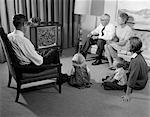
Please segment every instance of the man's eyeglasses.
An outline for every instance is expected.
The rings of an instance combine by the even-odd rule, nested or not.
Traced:
[[[99,19],[102,21],[107,21],[109,19]]]

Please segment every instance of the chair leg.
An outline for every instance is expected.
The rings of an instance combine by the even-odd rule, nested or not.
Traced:
[[[58,67],[58,72],[59,74],[58,81],[59,93],[61,93],[61,89],[62,79],[61,81],[62,76],[61,71],[61,67]]]
[[[61,83],[62,85],[61,79],[61,75],[59,75],[58,80],[58,92],[61,93]]]
[[[59,93],[61,93],[61,83],[59,83]]]
[[[16,97],[15,102],[18,102],[19,97],[21,89],[21,84],[19,83],[17,83],[17,93]]]
[[[11,83],[12,77],[12,76],[9,71],[9,77],[8,86],[9,88]]]

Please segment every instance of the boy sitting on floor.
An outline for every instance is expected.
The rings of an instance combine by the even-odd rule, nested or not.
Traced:
[[[120,62],[116,64],[116,69],[112,75],[108,76],[106,76],[106,78],[101,80],[103,81],[102,86],[103,86],[105,90],[124,90],[126,88],[127,80],[127,74],[126,76],[127,71],[126,71],[128,68],[129,64],[130,63],[126,62],[123,58],[121,62],[120,60]]]

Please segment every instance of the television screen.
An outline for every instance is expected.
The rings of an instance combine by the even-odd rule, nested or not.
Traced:
[[[37,44],[38,48],[43,48],[51,45],[55,45],[57,41],[57,26],[42,26],[40,27],[41,26],[37,27]]]

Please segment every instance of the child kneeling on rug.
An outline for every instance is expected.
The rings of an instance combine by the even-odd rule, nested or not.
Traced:
[[[101,80],[103,81],[102,86],[103,86],[105,90],[124,90],[126,87],[127,81],[127,77],[126,73],[127,75],[127,70],[129,66],[129,64],[130,63],[126,62],[123,58],[121,62],[120,60],[120,62],[116,64],[116,69],[112,75],[108,76],[106,76],[106,78]]]
[[[69,85],[70,85],[77,88],[88,88],[90,87],[92,83],[90,83],[90,70],[86,64],[86,61],[83,55],[79,53],[78,53],[74,55],[72,59],[72,66],[73,66],[71,70],[69,81],[68,80]]]

